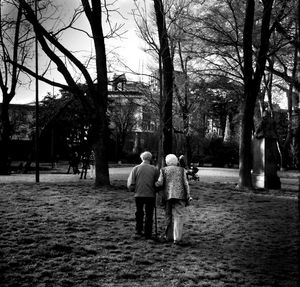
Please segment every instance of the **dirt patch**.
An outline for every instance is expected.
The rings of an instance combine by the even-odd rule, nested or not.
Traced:
[[[237,192],[232,184],[206,184],[199,182],[191,184],[191,193],[194,200],[189,209],[189,221],[185,224],[184,245],[180,246],[135,237],[134,232],[135,221],[134,217],[135,207],[133,195],[126,191],[124,181],[113,182],[113,186],[108,188],[95,189],[90,181],[71,183],[44,183],[36,184],[24,183],[0,185],[0,259],[0,286],[120,286],[124,287],[145,286],[247,286],[298,286],[299,272],[299,263],[297,259],[299,243],[298,199],[295,194],[272,192],[248,193]],[[158,207],[158,233],[162,236],[164,224],[163,210]]]

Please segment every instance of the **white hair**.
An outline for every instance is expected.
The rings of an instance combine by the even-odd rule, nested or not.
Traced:
[[[172,154],[168,154],[165,159],[167,167],[168,166],[173,165],[173,166],[177,166],[178,164],[178,159],[176,155]]]
[[[141,160],[144,161],[150,161],[152,158],[152,154],[150,152],[147,151],[143,152],[140,156]]]

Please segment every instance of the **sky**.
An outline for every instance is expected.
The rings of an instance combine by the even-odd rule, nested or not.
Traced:
[[[147,68],[148,64],[154,61],[142,50],[147,46],[138,36],[136,25],[132,15],[132,11],[135,7],[135,3],[142,4],[144,0],[105,0],[109,3],[114,3],[114,10],[109,15],[113,24],[124,24],[122,31],[124,34],[120,37],[106,40],[106,49],[109,61],[113,59],[115,68],[109,76],[111,78],[114,71],[117,74],[125,72],[128,80],[139,80],[148,81],[147,77],[138,77],[129,72],[129,70],[125,71],[123,66],[117,64],[115,60],[117,55],[129,66],[131,70],[141,73],[148,73]],[[73,30],[67,30],[61,41],[68,49],[82,55],[91,54],[87,51],[93,51],[93,45],[92,40],[84,36],[83,34]],[[63,22],[67,24],[75,9],[82,2],[79,0],[52,0],[58,8],[58,15]],[[17,89],[16,94],[11,103],[18,104],[25,104],[35,102],[35,80],[33,79],[31,84],[27,84]],[[55,95],[59,94],[59,88],[53,87],[44,83],[39,80],[39,101],[49,93]],[[52,64],[46,78],[64,83],[64,79],[56,69],[55,65]],[[89,25],[84,15],[76,24],[81,30],[89,31]],[[46,57],[39,50],[39,64],[41,68],[45,67],[48,62]],[[286,98],[283,96],[282,106],[286,107]],[[149,0],[145,0],[147,4],[152,5],[153,1]],[[34,69],[34,58],[30,67]],[[2,98],[0,93],[0,102],[2,102]],[[84,82],[79,80],[79,82]]]
[[[133,70],[139,72],[145,72],[149,58],[143,50],[145,43],[137,36],[137,29],[132,14],[132,10],[134,7],[134,0],[120,0],[116,1],[110,0],[110,3],[114,2],[114,7],[118,10],[110,13],[110,20],[115,24],[123,24],[121,37],[117,37],[106,41],[106,50],[108,55],[108,59],[116,59],[116,54]],[[89,51],[93,50],[93,41],[77,31],[72,30],[65,33],[61,41],[68,49],[82,55],[91,55]],[[35,79],[29,84],[22,87],[18,88],[16,95],[11,103],[18,104],[25,104],[35,102]],[[66,24],[70,18],[76,6],[77,8],[81,1],[77,0],[52,0],[59,8],[59,16]],[[48,93],[53,94],[59,94],[59,88],[54,87],[39,81],[39,101]],[[63,77],[57,72],[54,63],[50,67],[50,72],[47,73],[47,77],[52,80],[59,81],[64,83]],[[86,31],[89,31],[89,25],[84,15],[81,20],[76,23],[77,27]],[[39,65],[42,71],[48,62],[42,51],[39,48]],[[138,78],[129,72],[125,76],[130,80],[146,80],[140,77]],[[116,73],[124,72],[124,67],[115,63]],[[35,63],[33,58],[32,67],[34,67]]]

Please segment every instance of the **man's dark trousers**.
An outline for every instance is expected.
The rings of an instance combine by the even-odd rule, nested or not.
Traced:
[[[144,229],[144,234],[146,238],[151,238],[152,233],[153,217],[154,210],[155,206],[155,198],[153,197],[137,197],[135,198],[136,204],[136,214],[135,212],[136,220],[136,233],[141,235]],[[143,228],[144,224],[144,214],[145,216],[145,228]],[[145,208],[145,214],[144,211],[144,206]]]

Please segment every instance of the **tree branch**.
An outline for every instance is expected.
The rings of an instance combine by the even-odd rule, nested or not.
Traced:
[[[36,73],[23,65],[17,63],[11,60],[7,60],[7,62],[11,63],[14,66],[18,68],[31,76],[36,78],[50,85],[58,87],[71,92],[76,93],[78,92],[78,89],[72,89],[70,86],[53,81],[48,79],[43,76],[39,75],[36,75]]]
[[[75,89],[76,84],[73,79],[71,75],[63,62],[50,48],[45,39],[46,39],[52,44],[70,60],[82,73],[88,85],[92,87],[93,86],[93,82],[88,72],[82,63],[68,50],[61,44],[59,42],[56,37],[48,33],[38,21],[35,16],[33,11],[29,5],[27,4],[25,0],[19,0],[21,7],[26,11],[26,15],[28,20],[33,26],[36,32],[36,35],[42,47],[45,52],[49,57],[57,66],[58,71],[64,76],[68,84]]]

